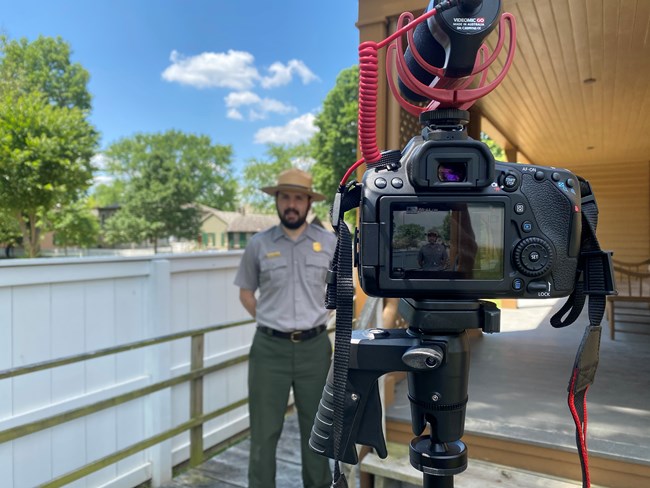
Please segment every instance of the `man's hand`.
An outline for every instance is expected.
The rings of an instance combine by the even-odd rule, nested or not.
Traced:
[[[243,289],[245,288],[240,288],[240,292],[239,297],[240,301],[244,307],[253,318],[256,318],[256,305],[257,301],[253,290]]]

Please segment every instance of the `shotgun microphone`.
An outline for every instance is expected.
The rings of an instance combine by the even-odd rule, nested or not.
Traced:
[[[417,80],[426,85],[442,88],[452,85],[471,74],[475,64],[477,54],[484,40],[498,23],[501,9],[501,0],[458,0],[456,6],[435,14],[426,21],[417,25],[413,33],[414,48],[428,64],[444,70],[444,78],[439,78],[425,67],[420,65],[413,55],[411,45],[405,50],[404,58],[409,71]],[[426,98],[414,92],[399,79],[398,84],[400,91],[404,97],[414,102],[424,102]],[[440,0],[431,0],[425,13],[436,7]]]

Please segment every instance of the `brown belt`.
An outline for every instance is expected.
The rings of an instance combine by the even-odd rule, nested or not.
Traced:
[[[256,326],[259,331],[271,336],[291,340],[291,342],[297,343],[302,342],[315,337],[322,333],[326,329],[326,325],[322,324],[311,329],[288,332],[282,332],[275,329],[260,325]]]

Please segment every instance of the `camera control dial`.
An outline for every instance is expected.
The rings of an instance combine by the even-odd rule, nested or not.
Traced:
[[[547,272],[551,267],[553,258],[553,251],[549,243],[544,239],[537,237],[528,237],[518,242],[515,247],[513,255],[515,267],[522,273],[527,276],[534,277],[540,276]]]

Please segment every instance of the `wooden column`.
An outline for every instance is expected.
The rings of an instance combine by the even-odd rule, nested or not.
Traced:
[[[190,385],[190,419],[200,418],[203,414],[203,377],[199,376],[191,380]],[[195,467],[199,465],[203,462],[203,424],[200,424],[190,429],[190,466]],[[191,344],[191,372],[202,370],[204,364],[204,334],[200,334],[192,337]]]

